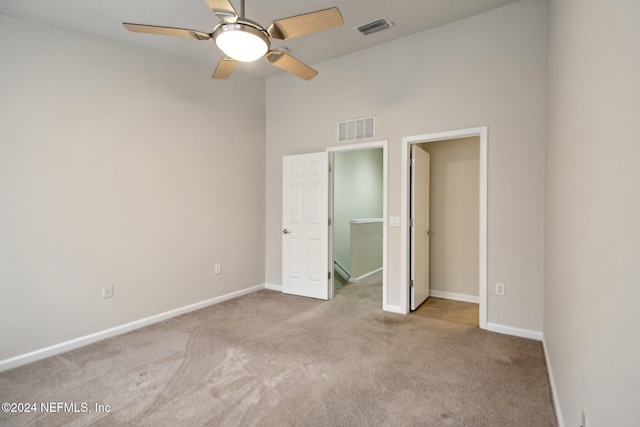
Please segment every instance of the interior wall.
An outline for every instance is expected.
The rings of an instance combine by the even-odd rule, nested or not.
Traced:
[[[235,76],[227,81],[212,81],[210,64],[193,63],[166,55],[7,17],[0,16],[0,244],[0,360],[256,285],[264,283],[264,135],[265,129],[264,82]],[[114,297],[102,299],[102,285],[114,284]],[[222,274],[214,275],[214,263],[221,263]]]
[[[640,184],[640,2],[633,0],[550,0],[548,17],[548,81],[546,174],[544,332],[547,350],[561,409],[559,416],[565,426],[581,425],[582,409],[586,411],[591,426],[639,425],[640,370],[638,364],[640,349],[638,330],[640,311]]]
[[[381,218],[383,214],[383,152],[381,148],[374,149],[336,152],[334,156],[334,215],[333,219],[334,241],[334,260],[351,275],[350,235],[351,233],[349,221],[353,219]]]
[[[472,137],[419,144],[430,154],[431,169],[430,208],[430,228],[432,232],[430,239],[430,288],[433,290],[479,297],[479,151],[480,141],[479,137]]]
[[[384,235],[383,222],[379,219],[375,222],[363,223],[354,221],[351,225],[351,259],[350,282],[357,282],[364,279],[374,273],[383,269],[384,265],[383,252],[384,254]]]
[[[283,155],[322,151],[336,144],[337,121],[376,115],[376,140],[389,140],[388,217],[401,217],[401,201],[402,137],[488,125],[489,162],[488,169],[489,207],[488,276],[489,290],[497,281],[507,284],[507,295],[502,298],[489,294],[488,309],[489,322],[538,332],[542,330],[543,227],[544,171],[546,1],[523,0],[484,14],[397,40],[346,56],[315,65],[320,75],[308,82],[283,74],[267,79],[267,166],[266,245],[270,248],[266,256],[266,279],[268,283],[281,284],[281,160]],[[400,253],[400,227],[388,227],[388,284],[387,300],[389,308],[400,309],[402,287]]]

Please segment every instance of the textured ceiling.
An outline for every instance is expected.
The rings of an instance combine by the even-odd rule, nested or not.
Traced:
[[[307,0],[301,3],[288,0],[246,0],[246,17],[265,26],[273,20],[336,6],[340,9],[345,23],[343,27],[300,37],[289,41],[273,41],[272,48],[287,47],[291,55],[310,65],[357,51],[402,37],[469,17],[517,1],[510,0]],[[180,38],[133,33],[127,32],[121,24],[127,22],[194,29],[209,32],[218,21],[204,0],[50,0],[43,1],[27,0],[0,0],[0,14],[7,15],[51,26],[91,35],[110,40],[152,49],[204,62],[213,70],[222,55],[212,41],[199,41]],[[364,37],[353,28],[382,17],[387,18],[395,24],[390,29]],[[261,76],[269,76],[282,72],[263,61],[250,64],[241,64],[244,69]],[[230,0],[236,9],[240,11],[240,0]]]

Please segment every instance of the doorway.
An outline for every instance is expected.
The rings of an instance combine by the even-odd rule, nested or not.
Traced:
[[[383,310],[386,305],[387,283],[387,235],[386,224],[387,202],[387,141],[381,141],[328,148],[331,170],[329,188],[329,206],[331,221],[331,228],[329,246],[329,259],[334,261],[334,271],[329,284],[330,298],[333,298],[335,291],[345,284],[369,280],[382,273],[382,296]]]
[[[482,127],[415,136],[403,138],[403,177],[402,184],[401,259],[403,267],[401,271],[401,279],[403,284],[401,296],[404,312],[409,313],[411,305],[411,279],[412,265],[411,228],[410,224],[412,196],[411,191],[411,182],[410,153],[414,145],[421,145],[426,148],[432,142],[443,141],[438,145],[445,146],[448,140],[452,145],[456,141],[467,138],[472,138],[479,143],[479,149],[477,167],[477,200],[477,238],[475,242],[477,249],[475,253],[477,261],[476,265],[466,271],[466,281],[469,282],[469,274],[476,275],[477,280],[473,280],[477,290],[477,301],[468,289],[469,283],[462,284],[462,288],[453,288],[449,291],[430,291],[431,295],[471,302],[477,302],[479,306],[479,325],[482,329],[486,329],[487,319],[487,213],[488,209],[487,198],[487,127]],[[442,273],[446,274],[446,267],[439,266]],[[439,231],[434,229],[434,236]],[[461,291],[455,289],[467,289]]]
[[[383,310],[388,310],[387,299],[387,208],[388,201],[387,188],[388,165],[387,140],[353,145],[329,148],[323,152],[283,156],[282,206],[282,293],[322,299],[332,299],[334,295],[333,234],[331,225],[333,212],[333,189],[330,158],[337,152],[381,148],[383,160],[382,257],[382,295]]]
[[[332,169],[333,177],[333,213],[332,217],[334,268],[334,292],[351,283],[357,283],[380,273],[382,269],[383,199],[383,157],[382,148],[371,148],[364,150],[341,151],[333,153]]]

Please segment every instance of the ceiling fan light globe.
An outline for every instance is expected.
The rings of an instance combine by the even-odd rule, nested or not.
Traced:
[[[252,27],[242,24],[226,24],[218,28],[214,34],[215,41],[218,47],[228,56],[236,60],[243,62],[252,62],[264,56],[270,48],[270,41],[268,37],[258,30]]]

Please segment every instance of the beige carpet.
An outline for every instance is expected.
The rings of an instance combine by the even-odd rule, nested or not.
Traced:
[[[41,425],[168,426],[556,426],[542,346],[539,342],[483,331],[478,328],[415,315],[403,316],[381,311],[381,288],[379,280],[362,284],[350,284],[341,289],[334,300],[325,302],[264,290],[0,374],[0,402],[75,402],[79,411],[85,407],[92,412],[68,412],[17,414],[0,412],[0,426]],[[95,404],[110,405],[110,412],[95,412]]]

